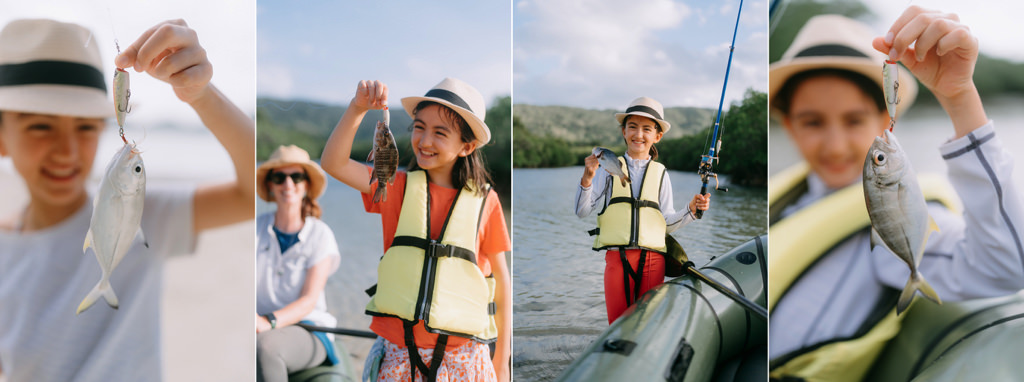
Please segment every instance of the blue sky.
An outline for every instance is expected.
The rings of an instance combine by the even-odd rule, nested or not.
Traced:
[[[421,95],[445,77],[459,78],[474,86],[483,94],[488,106],[495,97],[511,94],[511,3],[506,1],[482,1],[466,0],[435,2],[404,0],[369,1],[260,1],[257,5],[258,31],[258,95],[311,100],[340,104],[348,104],[360,79],[378,79],[388,84],[393,105],[402,97]]]
[[[514,6],[514,99],[516,103],[622,109],[637,96],[647,96],[657,99],[665,106],[717,107],[720,98],[739,1],[702,1],[640,0],[629,2],[614,0],[516,0]],[[763,0],[745,0],[743,6],[725,103],[741,99],[747,87],[765,92],[767,80],[767,2]]]

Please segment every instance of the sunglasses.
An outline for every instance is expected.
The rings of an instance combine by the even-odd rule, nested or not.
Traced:
[[[279,185],[283,184],[287,178],[291,178],[293,183],[297,184],[308,180],[308,177],[305,173],[299,172],[289,174],[281,172],[275,172],[269,175],[269,180],[273,183]]]

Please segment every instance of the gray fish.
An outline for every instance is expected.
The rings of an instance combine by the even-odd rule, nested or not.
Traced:
[[[925,297],[941,305],[939,297],[919,272],[918,268],[923,255],[928,236],[932,230],[938,231],[937,226],[928,213],[925,200],[917,182],[917,177],[896,138],[890,131],[886,130],[883,137],[876,137],[869,151],[864,165],[863,182],[865,199],[872,226],[871,246],[884,245],[908,265],[911,275],[899,298],[897,308],[898,315],[910,305],[916,291],[920,290]]]
[[[110,276],[132,245],[136,236],[142,234],[140,226],[144,203],[146,179],[145,170],[140,152],[135,149],[135,145],[126,143],[115,155],[107,167],[98,192],[95,197],[90,226],[84,241],[83,253],[91,246],[103,272],[100,281],[88,294],[79,305],[76,314],[81,313],[95,303],[101,295],[112,308],[118,309],[118,300],[110,285]],[[143,243],[148,247],[143,235]]]
[[[386,107],[384,110],[384,122],[377,122],[375,133],[373,147],[366,161],[372,161],[374,165],[370,183],[377,182],[377,189],[374,194],[373,201],[375,203],[386,201],[387,195],[386,185],[393,184],[399,161],[399,154],[394,136],[389,128],[389,113]]]
[[[592,154],[599,159],[599,165],[603,168],[610,174],[619,177],[622,186],[625,187],[627,183],[631,183],[631,180],[627,172],[624,172],[616,154],[607,148],[600,147],[596,147],[592,150]]]

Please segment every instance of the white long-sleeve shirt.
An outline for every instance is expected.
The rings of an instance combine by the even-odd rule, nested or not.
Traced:
[[[610,201],[612,180],[613,176],[600,166],[596,171],[590,187],[578,186],[575,201],[575,212],[578,217],[583,218],[591,214],[599,205],[603,209]],[[672,196],[672,188],[667,171],[662,180],[659,196],[659,207],[667,224],[666,233],[671,232],[695,220],[687,205],[683,210],[675,211]],[[625,158],[631,181],[631,193],[634,198],[639,197],[643,176],[651,159],[633,159],[626,153]]]
[[[1011,157],[995,134],[993,124],[989,122],[966,136],[946,143],[939,148],[948,168],[948,178],[963,202],[965,214],[957,215],[938,204],[929,204],[929,213],[940,229],[929,236],[919,270],[944,302],[1012,294],[1024,288],[1024,248],[1022,244],[1024,213],[1019,190],[1011,177],[1013,164]],[[870,234],[865,231],[843,242],[815,263],[776,305],[771,315],[769,355],[771,359],[827,340],[853,336],[876,307],[886,288],[902,289],[909,278],[909,270],[905,263],[883,246],[870,249]],[[808,192],[783,213],[787,215],[815,202],[831,193],[817,176],[811,173],[808,177]]]

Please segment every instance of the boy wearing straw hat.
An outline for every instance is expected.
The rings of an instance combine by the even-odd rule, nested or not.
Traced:
[[[900,68],[900,112],[911,104],[916,92],[915,77],[933,92],[954,123],[954,136],[940,148],[948,169],[948,180],[962,197],[964,216],[954,212],[957,197],[941,183],[920,177],[928,208],[940,231],[931,233],[919,269],[944,302],[1010,294],[1024,288],[1024,257],[1019,228],[1024,226],[1024,211],[1011,175],[1012,161],[987,117],[971,77],[978,54],[978,41],[956,16],[914,7],[908,8],[883,37],[876,37],[867,26],[838,15],[815,16],[803,27],[783,57],[770,67],[770,105],[806,162],[772,178],[770,192],[771,249],[769,285],[771,377],[836,381],[861,380],[887,342],[899,332],[902,316],[896,315],[896,299],[908,278],[909,268],[884,246],[870,246],[869,224],[862,194],[861,174],[871,141],[890,126],[883,96],[881,68],[885,57],[902,62],[910,71]]]
[[[142,34],[114,60],[119,68],[134,67],[172,85],[179,99],[189,104],[230,154],[237,179],[200,188],[152,189],[146,195],[141,227],[149,247],[137,237],[109,281],[120,299],[119,310],[97,305],[76,316],[74,306],[101,276],[95,257],[81,252],[93,207],[86,185],[96,157],[99,135],[114,110],[102,72],[107,72],[91,32],[79,25],[48,20],[16,20],[0,30],[0,155],[10,158],[17,173],[24,180],[30,199],[14,216],[0,217],[0,368],[9,381],[67,381],[158,380],[162,377],[160,327],[163,259],[193,251],[198,232],[252,218],[253,212],[253,122],[211,84],[212,67],[194,32],[181,20],[162,22]]]

